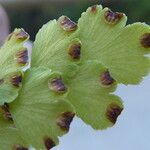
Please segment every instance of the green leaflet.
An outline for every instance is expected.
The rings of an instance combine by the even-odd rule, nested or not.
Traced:
[[[103,74],[108,70],[102,66],[99,62],[93,61],[89,61],[82,65],[79,70],[74,79],[72,79],[69,84],[68,82],[69,90],[68,98],[75,108],[78,117],[79,117],[86,123],[90,125],[95,129],[104,129],[111,126],[115,123],[118,116],[121,112],[123,108],[123,106],[120,98],[116,96],[111,94],[115,89],[116,85],[115,82],[108,85],[103,85],[104,81],[102,78]],[[106,78],[105,82],[110,79]]]
[[[80,41],[77,39],[72,37],[72,31],[64,31],[58,21],[54,20],[52,20],[46,24],[41,28],[36,36],[36,41],[35,39],[32,55],[32,64],[31,62],[32,67],[40,66],[44,66],[49,68],[53,70],[54,71],[59,71],[68,76],[69,76],[73,75],[75,71],[77,66],[76,65],[74,62],[78,63],[80,61],[76,60],[73,60],[69,54],[69,51],[70,47],[76,43],[80,44]],[[60,21],[61,17],[59,20]]]
[[[26,40],[28,40],[29,36],[23,29],[15,29],[15,31],[9,36],[7,40],[4,44],[0,49],[0,57],[1,55],[0,64],[0,105],[3,105],[5,101],[6,102],[8,103],[14,100],[18,95],[18,91],[21,85],[22,72],[21,71],[23,67],[27,64],[28,64],[28,52],[27,50],[23,45]]]
[[[39,150],[50,149],[58,143],[58,136],[62,136],[64,134],[69,130],[69,126],[74,116],[74,114],[73,109],[69,103],[63,100],[64,94],[62,93],[57,93],[51,90],[48,85],[49,81],[50,80],[59,75],[56,73],[51,73],[50,69],[42,68],[33,68],[28,70],[25,74],[24,80],[23,81],[23,85],[22,89],[21,89],[18,97],[14,102],[10,104],[10,111],[14,120],[15,125],[19,131],[20,134],[27,143],[29,145],[31,145]]]
[[[79,20],[78,25],[78,30],[75,35],[81,40],[82,46],[82,61],[91,60],[97,60],[101,62],[104,66],[108,68],[111,74],[119,83],[130,84],[137,84],[141,81],[144,76],[148,74],[150,66],[150,62],[148,58],[144,55],[149,52],[150,48],[148,41],[148,36],[144,40],[143,35],[150,32],[150,27],[143,23],[136,23],[125,27],[127,18],[124,14],[111,12],[108,8],[104,8],[103,10],[101,6],[94,6],[89,8],[84,12]]]
[[[1,108],[0,110],[0,126],[1,124],[0,129],[0,149],[3,150],[12,150],[14,148],[25,147],[26,145],[23,140],[20,136],[18,131],[11,122],[4,120],[3,115],[1,111]]]

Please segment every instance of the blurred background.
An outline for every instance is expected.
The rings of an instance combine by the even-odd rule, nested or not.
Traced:
[[[128,86],[120,85],[116,93],[124,99],[125,110],[119,118],[117,124],[112,128],[108,129],[104,131],[95,131],[90,127],[84,124],[80,119],[76,118],[73,123],[71,127],[70,133],[66,135],[60,139],[60,145],[54,148],[54,150],[150,150],[150,77],[148,77],[138,86]],[[81,12],[85,11],[88,6],[96,4],[101,4],[105,7],[108,7],[115,11],[125,12],[128,17],[128,24],[131,23],[140,21],[141,22],[145,22],[150,25],[150,0],[0,0],[0,4],[4,7],[5,11],[1,8],[0,15],[0,22],[1,26],[0,33],[0,38],[5,36],[16,27],[23,27],[31,36],[31,40],[34,40],[36,34],[39,29],[45,23],[52,19],[57,18],[62,15],[66,15],[75,21],[77,21],[81,14]]]
[[[57,18],[62,15],[66,15],[75,21],[77,21],[83,11],[85,11],[88,6],[96,4],[102,4],[104,8],[104,6],[110,7],[112,10],[116,11],[120,11],[126,13],[128,17],[128,23],[131,23],[137,21],[145,22],[149,24],[150,24],[150,0],[0,0],[1,5],[4,7],[9,17],[10,23],[10,28],[11,32],[15,27],[22,27],[31,35],[31,39],[34,40],[36,34],[40,27],[51,19]]]

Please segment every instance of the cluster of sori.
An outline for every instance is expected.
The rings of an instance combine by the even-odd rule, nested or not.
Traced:
[[[107,8],[103,8],[99,5],[89,7],[81,16],[77,24],[64,15],[57,20],[53,20],[44,25],[37,34],[33,47],[31,59],[31,67],[25,71],[21,71],[29,64],[28,50],[24,47],[24,43],[29,40],[29,35],[22,29],[16,29],[9,36],[0,50],[0,109],[0,150],[28,150],[30,146],[34,147],[38,150],[49,150],[58,144],[58,138],[68,132],[71,123],[75,115],[83,120],[87,124],[98,131],[113,126],[116,122],[123,109],[123,105],[121,99],[117,96],[113,94],[117,87],[118,83],[127,85],[130,84],[139,84],[143,77],[148,74],[150,67],[150,61],[147,56],[150,51],[150,27],[144,23],[136,23],[126,26],[127,18],[125,14],[118,12],[114,12]]]

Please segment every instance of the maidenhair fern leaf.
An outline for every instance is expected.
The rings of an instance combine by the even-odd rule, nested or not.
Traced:
[[[148,58],[144,55],[150,51],[150,46],[149,42],[150,36],[150,27],[143,23],[136,23],[131,25],[125,26],[127,18],[123,13],[116,12],[112,12],[109,8],[104,8],[103,10],[101,6],[95,6],[88,8],[86,12],[82,14],[81,18],[79,19],[78,26],[77,37],[81,40],[82,44],[82,61],[91,60],[97,60],[101,62],[104,66],[108,68],[111,74],[119,83],[130,84],[136,84],[140,82],[143,76],[147,75],[149,71],[150,66],[150,62]]]
[[[12,122],[6,120],[5,115],[2,108],[0,108],[0,149],[3,150],[18,150],[20,147],[20,149],[22,148],[23,150],[27,150],[26,145],[23,140],[19,134],[19,132],[16,128]]]
[[[140,82],[142,78],[149,72],[150,62],[147,55],[150,49],[150,27],[143,23],[137,23],[126,26],[127,17],[123,13],[113,12],[107,8],[102,9],[102,6],[92,6],[83,14],[79,20],[78,25],[65,16],[60,17],[58,21],[54,20],[49,22],[41,28],[36,37],[33,48],[31,68],[23,74],[21,70],[28,62],[28,52],[23,46],[24,42],[28,39],[28,34],[21,29],[16,29],[10,36],[0,51],[1,57],[0,67],[1,71],[0,76],[0,103],[1,107],[0,112],[0,149],[4,149],[27,150],[30,145],[37,149],[48,150],[58,144],[58,137],[68,132],[70,125],[75,113],[86,123],[90,125],[95,129],[105,129],[114,125],[123,109],[123,105],[121,99],[112,93],[116,90],[117,83],[130,84],[136,84]],[[22,88],[20,89],[22,78],[23,76]],[[20,88],[19,95],[17,93]]]
[[[38,33],[35,40],[32,55],[32,67],[39,66],[44,66],[49,68],[53,70],[54,71],[59,71],[63,73],[64,74],[71,76],[72,74],[76,69],[76,63],[78,63],[80,59],[80,50],[81,44],[79,39],[75,38],[73,38],[72,33],[77,29],[77,25],[68,18],[63,16],[61,17],[60,17],[58,21],[54,20],[49,22],[42,27]]]
[[[67,89],[61,81],[59,73],[51,73],[50,69],[40,68],[32,68],[26,72],[24,77],[22,90],[21,88],[18,98],[12,103],[10,105],[10,111],[12,115],[16,128],[18,129],[20,134],[27,143],[27,144],[32,146],[38,149],[50,149],[58,143],[58,139],[57,137],[62,135],[68,131],[71,122],[74,116],[73,107],[66,101],[64,101],[64,96]]]
[[[28,52],[26,48],[23,45],[26,40],[28,40],[29,36],[23,29],[16,29],[8,38],[6,42],[4,44],[0,49],[0,72],[0,105],[4,104],[6,101],[7,103],[12,101],[17,97],[18,93],[18,91],[21,85],[22,75],[21,69],[28,63]]]
[[[115,123],[123,108],[123,106],[120,98],[116,96],[111,94],[115,89],[116,85],[116,84],[115,80],[111,77],[107,69],[102,66],[99,62],[94,61],[90,61],[85,63],[80,67],[80,68],[74,79],[72,79],[69,84],[68,82],[69,89],[68,98],[75,108],[77,115],[78,116],[86,123],[92,126],[93,128],[98,129],[104,129],[111,126]]]

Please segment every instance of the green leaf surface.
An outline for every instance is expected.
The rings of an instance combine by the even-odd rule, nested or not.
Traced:
[[[27,49],[23,46],[26,40],[28,40],[29,37],[27,33],[22,29],[15,29],[14,31],[8,38],[0,49],[0,58],[1,56],[0,63],[0,71],[1,69],[0,76],[0,105],[3,105],[5,101],[6,102],[8,103],[14,100],[18,95],[18,91],[21,85],[19,84],[21,83],[16,81],[15,79],[16,75],[21,74],[22,74],[21,71],[22,70],[24,66],[28,64],[28,54]]]
[[[74,116],[73,109],[71,105],[67,102],[64,99],[64,94],[60,94],[56,93],[49,88],[48,84],[49,80],[55,76],[56,76],[56,73],[51,73],[50,69],[42,68],[32,68],[26,72],[23,83],[23,87],[20,91],[18,98],[11,104],[10,105],[10,110],[12,114],[16,127],[19,129],[20,133],[26,142],[39,150],[50,149],[58,143],[58,136],[62,136],[64,134],[69,130],[69,126]]]
[[[6,128],[1,128],[0,131],[0,149],[3,150],[12,150],[14,148],[14,150],[15,150],[15,148],[22,148],[24,147],[25,149],[25,145],[27,144],[25,144],[23,139],[20,137],[19,132],[16,128],[12,127],[4,127]]]
[[[119,13],[114,13],[107,8],[102,9],[102,6],[94,6],[89,8],[84,12],[79,20],[78,25],[78,30],[76,33],[78,37],[82,43],[82,61],[91,60],[97,60],[101,62],[106,68],[108,68],[111,74],[119,83],[128,84],[137,84],[141,81],[144,76],[148,74],[150,66],[150,62],[148,58],[144,55],[150,52],[150,48],[148,42],[148,38],[142,41],[143,34],[150,33],[150,27],[143,23],[137,23],[130,25],[126,26],[127,17],[123,14]],[[144,42],[147,44],[147,48],[140,43]],[[117,16],[121,16],[120,18]]]
[[[1,108],[0,111],[0,149],[3,150],[12,150],[14,148],[14,150],[15,150],[15,148],[21,146],[19,147],[24,147],[25,145],[24,141],[23,140],[20,136],[18,130],[14,127],[13,123],[5,120],[2,113]]]
[[[16,88],[15,88],[8,84],[4,84],[6,85],[1,85],[0,88],[0,105],[3,105],[6,101],[8,103],[14,100],[18,95],[18,90],[20,89]]]
[[[108,127],[110,127],[115,123],[118,116],[121,112],[123,108],[123,106],[120,98],[116,96],[111,94],[115,89],[116,85],[115,81],[108,85],[103,85],[103,83],[101,79],[102,75],[108,70],[102,66],[99,62],[95,61],[88,61],[80,67],[80,68],[74,79],[72,79],[69,84],[68,82],[69,89],[68,98],[75,108],[78,117],[79,117],[86,123],[90,125],[95,129],[104,129]],[[109,80],[106,76],[105,81]],[[112,108],[114,105],[114,109]]]
[[[54,20],[52,20],[46,24],[41,28],[36,36],[36,39],[34,43],[32,55],[32,61],[31,65],[32,67],[43,66],[47,67],[53,70],[54,71],[59,71],[66,75],[70,76],[75,73],[73,72],[75,71],[77,66],[75,65],[80,61],[77,61],[71,58],[71,57],[69,54],[69,47],[75,43],[80,43],[80,41],[72,36],[71,36],[73,31],[69,32],[63,30],[63,28],[61,28],[61,26],[58,21]],[[62,17],[60,19],[64,17],[62,15]]]

